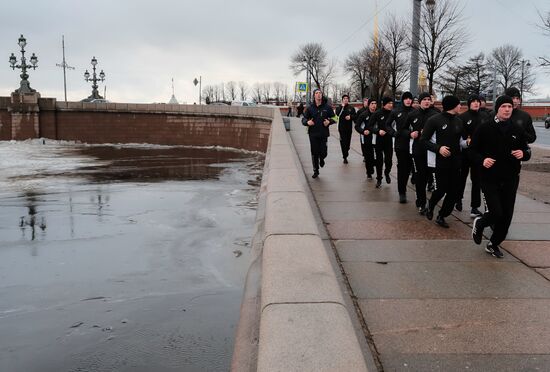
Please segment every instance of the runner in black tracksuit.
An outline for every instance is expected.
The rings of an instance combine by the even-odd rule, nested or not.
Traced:
[[[401,99],[401,107],[393,111],[386,122],[387,131],[395,140],[394,146],[397,159],[397,167],[398,189],[400,203],[406,203],[406,188],[408,180],[413,164],[412,155],[410,149],[411,145],[410,128],[407,124],[408,115],[414,110],[412,106],[413,98],[411,92],[403,92]]]
[[[353,121],[356,115],[355,108],[349,104],[349,96],[346,94],[342,96],[342,104],[336,108],[336,114],[338,117],[338,129],[340,137],[340,142],[343,160],[346,165],[348,162],[349,151],[350,147],[353,128]]]
[[[421,136],[421,142],[427,149],[435,154],[435,162],[436,188],[429,201],[426,216],[430,221],[433,217],[433,211],[438,202],[445,196],[442,206],[436,219],[436,222],[439,226],[447,228],[449,227],[444,218],[450,215],[456,202],[459,187],[461,155],[461,142],[463,134],[463,128],[461,120],[456,116],[460,106],[460,100],[454,96],[447,96],[442,99],[443,112],[433,116],[427,121]]]
[[[310,142],[313,168],[314,172],[312,176],[313,178],[317,178],[319,174],[319,168],[324,166],[324,160],[327,155],[327,140],[330,134],[329,131],[329,125],[334,124],[333,115],[334,117],[334,112],[328,104],[326,99],[322,94],[321,90],[317,89],[314,92],[314,101],[309,105],[307,107],[303,115],[302,122],[303,125],[308,127],[308,134]]]
[[[391,183],[391,179],[389,175],[392,167],[393,147],[391,136],[386,134],[386,121],[391,113],[393,106],[393,99],[389,97],[384,97],[382,100],[382,108],[374,113],[371,117],[367,126],[367,129],[374,135],[373,139],[375,142],[375,159],[377,178],[376,188],[381,188],[382,174],[384,174],[388,184]],[[382,173],[383,167],[385,165],[384,173]]]
[[[455,206],[458,211],[462,211],[462,201],[464,194],[465,187],[469,172],[470,173],[471,183],[471,209],[470,213],[471,217],[476,217],[482,214],[478,209],[481,205],[481,192],[479,180],[479,174],[480,170],[478,166],[474,166],[469,159],[468,153],[469,149],[465,148],[462,152],[462,161],[460,186],[458,195],[458,199]],[[474,94],[469,97],[467,102],[468,106],[468,110],[458,116],[462,121],[465,134],[467,141],[468,145],[474,132],[481,122],[489,119],[489,115],[480,111],[480,107],[481,101],[479,96]]]
[[[535,142],[537,137],[535,129],[534,129],[531,116],[526,112],[520,109],[520,106],[522,98],[519,90],[515,87],[511,87],[506,90],[505,94],[513,99],[513,105],[514,107],[511,119],[511,121],[520,126],[523,127],[526,132],[526,137],[528,144]]]
[[[372,138],[373,138],[372,134],[366,129],[371,116],[376,110],[377,104],[376,100],[372,100],[364,99],[364,107],[357,111],[355,122],[355,129],[360,135],[360,142],[368,179],[372,179],[372,175],[374,174],[374,150]]]
[[[528,161],[531,155],[527,140],[529,136],[522,127],[511,121],[513,102],[510,96],[501,96],[495,101],[496,116],[481,124],[474,134],[472,140],[469,153],[473,162],[481,167],[481,187],[485,195],[488,211],[481,217],[476,218],[473,225],[472,234],[474,240],[478,245],[482,241],[484,227],[494,225],[493,233],[487,246],[486,251],[494,256],[499,258],[504,257],[498,246],[506,238],[513,216],[516,194],[519,183],[519,176],[521,168],[521,161]]]
[[[430,107],[431,103],[431,99],[429,93],[422,93],[419,97],[420,107],[409,114],[408,116],[406,125],[410,128],[413,141],[412,147],[413,163],[416,173],[415,177],[416,199],[416,205],[420,214],[423,215],[426,210],[426,203],[427,199],[426,194],[426,187],[428,174],[427,157],[427,151],[425,147],[420,144],[419,140],[426,121],[432,116],[439,113]]]

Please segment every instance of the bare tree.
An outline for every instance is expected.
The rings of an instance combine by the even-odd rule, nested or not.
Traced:
[[[272,84],[273,90],[274,98],[276,102],[282,102],[280,101],[286,102],[287,100],[286,95],[287,97],[287,86],[284,84],[279,82],[275,82]]]
[[[253,98],[256,102],[260,103],[262,102],[263,92],[263,84],[258,83],[254,83],[254,84],[252,88],[252,92]]]
[[[301,46],[299,48],[291,57],[290,64],[290,68],[295,76],[296,76],[305,71],[309,71],[313,82],[317,88],[321,89],[329,83],[333,76],[336,64],[334,61],[329,61],[327,52],[323,45],[320,43],[311,42]]]
[[[480,53],[473,57],[469,58],[468,62],[463,66],[464,72],[464,87],[468,94],[480,94],[486,91],[492,81],[492,78],[487,70],[487,64],[485,60],[485,54]]]
[[[387,93],[389,78],[390,55],[381,44],[379,41],[373,40],[372,47],[368,48],[367,57],[367,61],[368,77],[371,84],[370,87],[370,97],[378,100]]]
[[[225,86],[225,91],[228,98],[232,101],[234,101],[237,97],[237,84],[233,81],[229,81]]]
[[[241,100],[244,101],[246,100],[248,92],[248,87],[247,83],[243,81],[239,81],[238,85],[239,95]]]
[[[269,82],[264,82],[266,83],[262,83],[263,100],[265,103],[269,103],[271,96],[271,92],[272,84]]]
[[[368,96],[369,79],[368,81],[368,57],[369,49],[365,47],[360,50],[360,51],[350,54],[347,58],[344,65],[344,72],[350,76],[350,83],[353,88],[353,90],[360,98]]]
[[[497,82],[504,90],[510,87],[522,85],[524,92],[531,92],[535,82],[535,78],[529,63],[522,63],[523,54],[520,48],[514,46],[509,44],[504,45],[496,48],[492,51],[489,63],[496,69],[497,75]]]
[[[214,101],[214,87],[210,85],[206,85],[202,90],[202,95],[204,98],[206,103],[209,104],[209,103]]]
[[[382,38],[382,42],[389,56],[389,64],[388,68],[390,74],[389,85],[393,98],[395,98],[398,90],[403,83],[408,80],[410,73],[410,63],[405,54],[409,51],[410,42],[408,34],[409,30],[405,21],[400,20],[393,15],[391,15],[383,26],[381,32]]]
[[[467,41],[467,33],[463,27],[462,10],[457,3],[452,0],[438,0],[431,9],[424,2],[420,28],[420,38],[418,47],[420,60],[426,67],[428,78],[428,88],[430,93],[433,93],[433,83],[436,72],[450,62],[456,59]]]
[[[468,94],[465,88],[465,79],[466,71],[464,67],[459,65],[448,65],[444,73],[439,76],[438,80],[438,84],[441,90],[443,95],[451,94],[457,97],[462,100],[464,100],[467,98]]]
[[[550,11],[547,11],[545,15],[539,11],[538,13],[540,18],[541,23],[539,26],[543,31],[545,35],[550,36]],[[542,67],[550,67],[550,57],[548,56],[542,56],[538,58],[540,63]]]

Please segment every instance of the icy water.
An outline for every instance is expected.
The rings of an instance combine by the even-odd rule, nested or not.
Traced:
[[[0,371],[159,371],[225,371],[229,369],[245,274],[249,263],[249,244],[254,228],[256,202],[264,155],[224,149],[142,146],[87,146],[78,144],[29,142],[0,142]]]

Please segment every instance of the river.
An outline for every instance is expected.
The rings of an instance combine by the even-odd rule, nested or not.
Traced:
[[[92,146],[74,143],[32,140],[21,142],[0,142],[0,317],[0,371],[223,371],[229,369],[245,274],[249,264],[250,242],[254,229],[256,202],[264,159],[262,154],[227,149],[125,145]]]

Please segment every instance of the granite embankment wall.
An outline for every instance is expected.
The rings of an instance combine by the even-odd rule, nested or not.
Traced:
[[[52,99],[38,99],[36,104],[31,103],[19,105],[10,104],[10,97],[0,97],[0,140],[21,140],[41,137],[59,140],[68,140],[89,143],[146,143],[172,145],[223,146],[266,152],[273,114],[273,109],[260,107],[255,108],[222,106],[148,104],[141,104],[58,102]]]
[[[252,241],[253,259],[246,281],[232,364],[232,371],[367,371],[365,359],[352,324],[353,309],[348,308],[334,268],[331,264],[330,252],[325,249],[308,197],[309,189],[290,138],[284,128],[279,109],[274,111],[273,121],[265,163],[256,222],[256,233]]]

